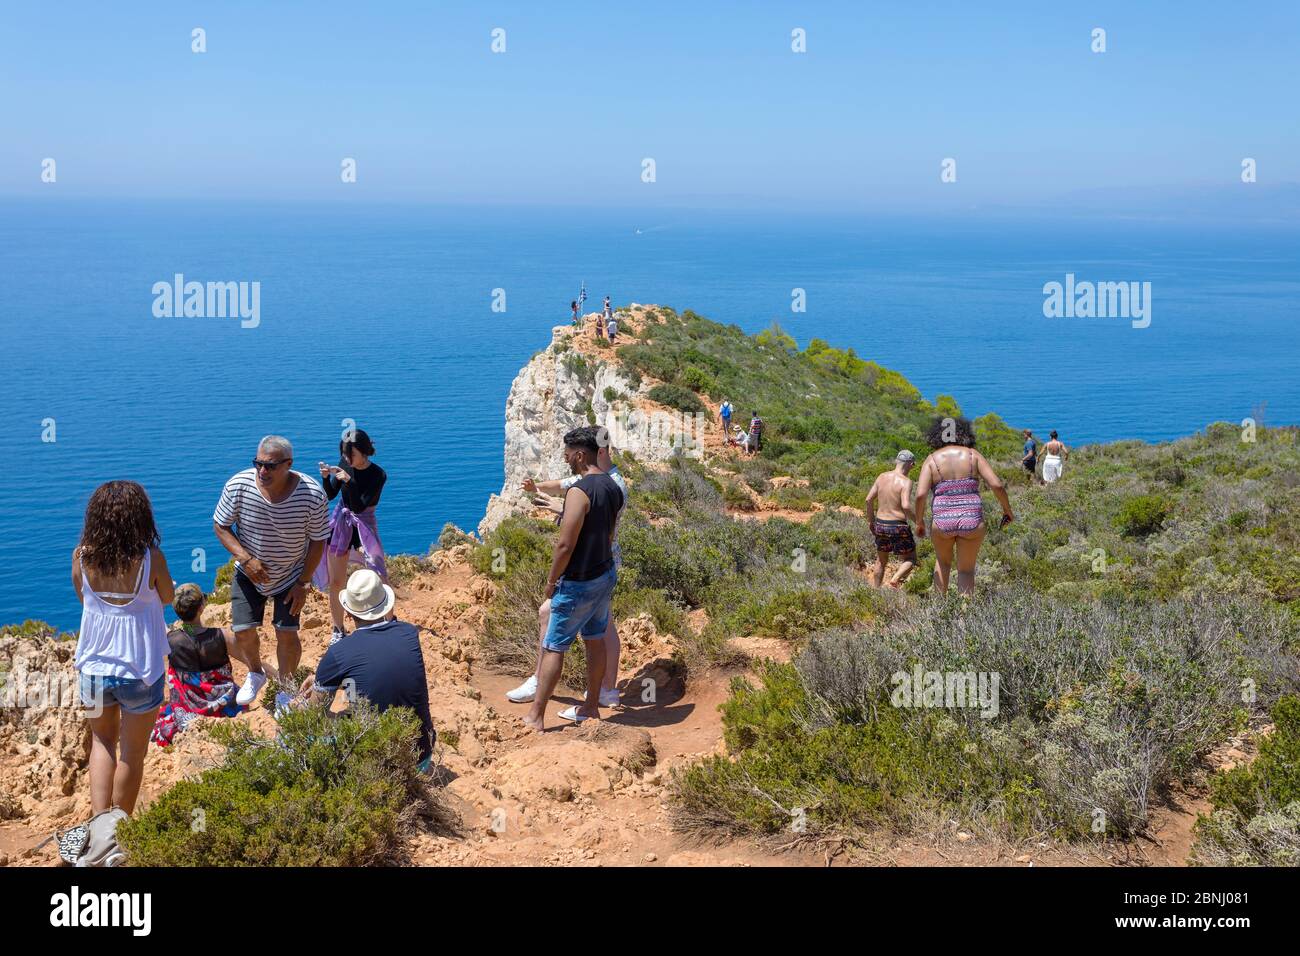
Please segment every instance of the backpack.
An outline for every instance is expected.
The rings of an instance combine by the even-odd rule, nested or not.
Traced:
[[[59,855],[64,861],[77,867],[109,867],[121,865],[125,862],[125,855],[116,841],[116,828],[119,822],[129,816],[122,809],[114,807],[93,816],[88,822],[56,834]]]

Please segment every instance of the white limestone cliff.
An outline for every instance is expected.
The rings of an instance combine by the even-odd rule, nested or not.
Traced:
[[[645,397],[649,385],[636,386],[610,352],[605,356],[574,348],[575,328],[559,325],[552,330],[552,343],[524,366],[514,380],[505,407],[504,481],[501,492],[491,496],[477,533],[484,537],[509,515],[531,512],[529,499],[521,489],[525,477],[539,480],[561,477],[568,473],[562,457],[564,434],[575,427],[593,423],[607,427],[615,454],[631,453],[642,462],[664,462],[677,455],[702,458],[702,424],[694,417],[652,406]]]

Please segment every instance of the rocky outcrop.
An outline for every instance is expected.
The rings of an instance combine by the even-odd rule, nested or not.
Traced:
[[[678,455],[702,458],[701,425],[694,417],[657,407],[645,397],[649,387],[644,381],[638,386],[614,358],[612,350],[595,348],[589,331],[594,325],[594,316],[589,316],[583,333],[570,326],[554,327],[550,346],[533,357],[516,376],[507,399],[505,413],[504,482],[500,493],[491,496],[478,530],[480,536],[486,535],[508,516],[531,511],[529,500],[522,490],[524,478],[543,480],[568,474],[562,455],[565,432],[588,423],[607,427],[615,452],[633,454],[639,461],[662,462]]]

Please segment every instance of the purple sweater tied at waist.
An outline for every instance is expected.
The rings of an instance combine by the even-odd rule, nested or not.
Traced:
[[[321,561],[313,573],[313,583],[319,590],[328,591],[329,583],[328,558],[332,555],[343,555],[350,551],[354,529],[362,545],[362,558],[365,566],[379,574],[382,579],[387,579],[385,556],[378,534],[374,507],[368,508],[358,515],[340,503],[333,511],[330,522],[331,534]]]

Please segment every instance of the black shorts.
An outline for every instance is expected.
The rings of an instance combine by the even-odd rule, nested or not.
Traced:
[[[232,631],[237,632],[262,626],[268,596],[261,594],[251,580],[243,574],[241,570],[236,569],[231,586]],[[272,622],[277,630],[299,630],[299,615],[290,614],[291,599],[290,594],[295,584],[296,579],[278,593],[272,596],[274,600]]]
[[[915,553],[916,545],[909,523],[904,520],[888,520],[876,519],[872,528],[878,554],[885,555],[892,553],[904,556]]]
[[[1036,458],[1025,459],[1022,463],[1023,466],[1028,473],[1033,474],[1035,473],[1036,465]]]

